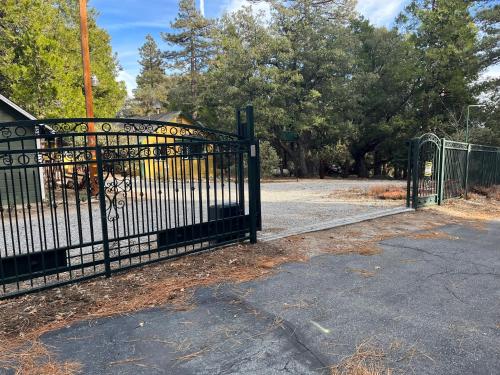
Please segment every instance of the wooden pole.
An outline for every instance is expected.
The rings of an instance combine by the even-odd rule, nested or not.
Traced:
[[[83,66],[84,88],[85,95],[86,115],[89,119],[94,117],[93,104],[92,83],[91,76],[89,42],[88,30],[87,15],[87,0],[79,0],[80,10],[80,20],[81,42],[82,60]],[[95,132],[94,126],[93,122],[91,126],[89,123],[89,132]]]
[[[79,0],[80,20],[81,43],[82,63],[83,67],[84,89],[85,96],[86,116],[88,118],[94,118],[92,86],[90,57],[88,27],[87,0]],[[91,179],[90,184],[93,192],[97,193],[99,189],[96,179],[97,173],[97,167],[94,161],[96,160],[95,155],[95,150],[92,150],[92,161],[89,165]],[[96,139],[95,135],[89,135],[87,138],[87,147],[96,147]],[[88,122],[87,127],[87,131],[90,133],[95,133],[95,126],[94,122]]]

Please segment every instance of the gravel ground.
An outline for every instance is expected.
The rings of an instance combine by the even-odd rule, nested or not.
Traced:
[[[356,200],[347,200],[334,193],[355,189],[357,191],[367,191],[370,187],[378,185],[404,185],[404,181],[336,180],[294,180],[283,182],[265,182],[261,184],[263,229],[260,238],[283,235],[291,228],[299,232],[301,228],[358,215],[379,212],[391,207],[401,206],[401,202],[362,199]],[[83,244],[102,239],[101,226],[101,217],[98,202],[85,202],[80,205],[81,221],[78,220],[77,207],[74,203],[65,210],[62,206],[52,210],[47,207],[42,211],[35,208],[31,210],[31,217],[22,211],[10,212],[11,220],[14,226],[10,228],[8,214],[4,213],[4,227],[0,229],[1,256],[23,253]],[[149,203],[141,205],[140,196],[132,205],[130,192],[126,203],[119,211],[120,217],[116,226],[108,222],[108,237],[113,238],[129,234],[136,234],[199,222],[199,192],[194,190],[194,216],[191,215],[191,191],[186,191],[186,200],[182,199],[182,191],[178,193],[181,206],[166,205],[165,195],[149,194],[147,186],[144,201]],[[77,263],[81,255],[101,252],[101,245],[79,247],[69,251]],[[203,220],[206,221],[206,192],[202,184]],[[163,213],[165,218],[170,214],[172,218],[177,216],[177,224],[167,223],[157,212]],[[232,202],[236,200],[236,190],[234,185],[231,189]],[[227,203],[229,195],[229,187],[226,183],[225,199]],[[140,240],[155,241],[154,235]],[[175,193],[171,187],[169,193],[172,198]],[[221,203],[220,186],[218,202]],[[122,230],[127,222],[127,231]],[[213,195],[210,202],[214,204]],[[195,189],[200,185],[196,182]],[[184,209],[181,202],[185,202]]]
[[[372,186],[390,185],[405,186],[406,181],[340,180],[327,179],[323,180],[306,180],[263,183],[261,187],[263,229],[261,237],[265,238],[271,234],[285,233],[288,229],[293,228],[299,231],[301,227],[309,227],[315,224],[319,225],[324,222],[351,217],[362,214],[375,213],[389,208],[402,206],[402,202],[396,201],[362,199],[356,200],[341,198],[342,194],[334,194],[338,192],[353,190],[367,192]]]

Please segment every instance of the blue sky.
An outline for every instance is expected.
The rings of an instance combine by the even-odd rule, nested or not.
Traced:
[[[129,92],[135,87],[135,77],[139,73],[138,54],[138,49],[144,42],[145,36],[149,33],[153,35],[161,47],[165,47],[160,38],[160,32],[169,30],[170,22],[176,17],[178,0],[90,0],[89,5],[94,7],[99,12],[98,24],[110,32],[113,50],[117,53],[123,70],[120,74],[120,79],[125,81]],[[390,26],[394,18],[408,0],[358,0],[357,10],[375,24]],[[246,4],[246,0],[205,0],[205,13],[207,17],[216,17],[227,11],[232,11]],[[196,0],[198,5],[200,0]]]

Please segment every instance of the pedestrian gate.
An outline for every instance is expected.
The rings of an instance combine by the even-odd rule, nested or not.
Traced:
[[[0,298],[99,276],[109,276],[114,272],[243,240],[256,241],[256,232],[260,226],[259,146],[254,136],[253,108],[249,105],[244,112],[238,111],[236,133],[229,133],[204,127],[135,119],[73,119],[13,122],[0,124],[0,212]],[[26,136],[24,130],[28,127],[35,127],[36,135]]]
[[[410,142],[409,153],[409,160],[408,197],[413,197],[412,201],[413,207],[417,207],[426,205],[439,203],[439,193],[440,157],[441,143],[439,138],[433,134],[428,133]]]
[[[467,196],[470,187],[489,187],[500,183],[500,148],[496,147],[472,144],[440,139],[435,134],[427,133],[418,138],[413,139],[409,142],[408,153],[408,159],[407,206],[417,208],[432,204],[440,204],[448,198]]]

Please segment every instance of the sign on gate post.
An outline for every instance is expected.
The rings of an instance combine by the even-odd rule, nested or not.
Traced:
[[[431,177],[433,172],[433,165],[432,161],[427,161],[426,163],[425,161],[425,165],[424,176],[427,177]]]

